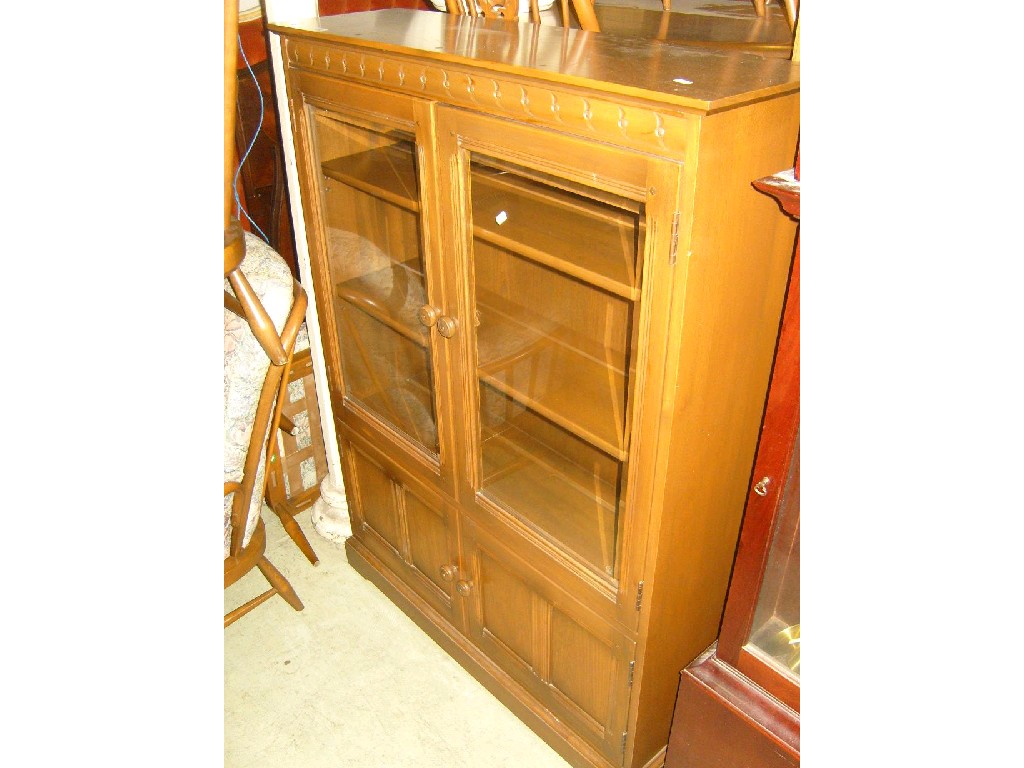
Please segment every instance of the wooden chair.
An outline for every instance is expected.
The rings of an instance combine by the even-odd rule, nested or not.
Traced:
[[[779,0],[780,4],[783,6],[790,29],[795,29],[796,25],[799,8],[799,0]],[[765,17],[767,13],[767,4],[768,0],[752,0],[756,15],[760,17]]]
[[[224,544],[226,589],[255,567],[263,573],[272,588],[225,615],[225,627],[277,593],[298,611],[304,607],[292,587],[265,556],[266,537],[261,514],[266,491],[268,462],[280,420],[295,341],[307,309],[307,296],[282,257],[257,237],[243,231],[231,214],[234,155],[233,151],[235,104],[237,81],[234,74],[238,0],[225,0],[224,252],[225,266],[225,364],[224,381],[225,421]],[[281,517],[286,530],[315,565],[316,557],[295,521],[289,515]]]
[[[475,0],[445,0],[445,5],[449,13],[457,15],[464,15],[476,17],[507,19],[517,19],[519,15],[519,0],[499,0],[499,2],[490,2],[486,1],[479,3]],[[535,12],[538,14],[535,18],[534,13],[537,8],[537,0],[528,0],[530,5],[531,20],[539,22],[539,10]]]
[[[225,425],[224,445],[225,455],[224,509],[225,589],[255,567],[264,574],[272,588],[225,616],[225,627],[277,593],[298,611],[304,607],[292,587],[265,556],[266,536],[261,514],[266,494],[268,461],[273,451],[272,439],[279,428],[295,341],[306,312],[307,296],[282,257],[256,236],[243,232],[235,225],[229,227],[225,252],[225,369],[224,373]],[[292,516],[278,513],[288,532],[311,561],[316,562],[315,555]]]
[[[518,19],[520,11],[520,0],[499,0],[493,3],[487,0],[444,0],[448,13],[488,18],[509,19]],[[561,17],[563,25],[567,24],[566,20],[570,18],[569,13],[570,1],[582,29],[592,31],[599,31],[599,26],[593,8],[593,0],[559,0],[561,9]],[[529,5],[529,20],[534,23],[540,23],[540,12],[538,0],[526,0]]]

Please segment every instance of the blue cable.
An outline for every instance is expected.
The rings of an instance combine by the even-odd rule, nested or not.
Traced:
[[[259,96],[260,114],[259,122],[255,132],[236,170],[232,186],[237,211],[247,219],[269,246],[269,238],[260,228],[245,209],[240,200],[237,188],[237,184],[241,169],[246,161],[254,146],[263,124],[264,114],[264,104],[263,95],[256,77],[245,53],[239,33],[238,38],[239,50]]]

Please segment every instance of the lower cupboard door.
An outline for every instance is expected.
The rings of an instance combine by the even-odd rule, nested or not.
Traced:
[[[595,614],[566,597],[561,591],[506,550],[467,533],[471,526],[464,526],[462,539],[466,570],[460,575],[459,592],[468,598],[470,636],[484,653],[530,692],[541,704],[615,765],[621,765],[630,689],[630,664],[635,657],[635,643]]]
[[[398,469],[351,442],[344,444],[346,488],[352,515],[353,535],[359,543],[445,618],[453,622],[453,581],[449,571],[454,560],[452,518],[442,501],[425,489],[420,489],[403,477]]]

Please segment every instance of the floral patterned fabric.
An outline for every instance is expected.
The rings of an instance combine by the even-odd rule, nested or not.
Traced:
[[[244,319],[225,309],[224,316],[224,480],[241,482],[246,454],[252,433],[259,395],[270,366],[270,361]],[[289,268],[281,256],[262,240],[249,232],[244,232],[246,253],[240,268],[270,317],[276,329],[281,332],[292,304],[293,277]],[[262,490],[265,467],[265,451],[261,451],[261,457],[247,519],[243,545],[247,545],[257,524],[263,505]],[[224,495],[224,555],[229,556],[231,532],[231,507],[235,493]],[[234,295],[229,282],[225,279],[225,291]],[[266,433],[262,444],[266,446]]]

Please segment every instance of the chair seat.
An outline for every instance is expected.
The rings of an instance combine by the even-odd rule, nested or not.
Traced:
[[[261,390],[267,377],[270,360],[244,319],[224,309],[224,482],[241,482],[246,455],[252,435],[253,423]],[[245,232],[246,253],[240,268],[270,317],[277,331],[281,333],[293,301],[293,276],[286,262],[275,250],[253,234]],[[263,495],[255,492],[248,512],[243,546],[248,544],[262,512]],[[232,493],[224,496],[224,555],[228,558],[230,549]],[[261,458],[254,488],[262,489],[265,459]],[[229,282],[224,280],[225,291],[234,295]],[[263,435],[263,445],[267,436]]]

